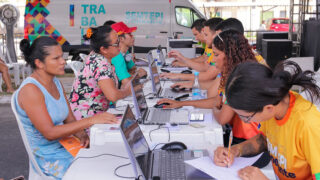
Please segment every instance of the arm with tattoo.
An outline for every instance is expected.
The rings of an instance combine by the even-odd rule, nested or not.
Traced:
[[[265,151],[267,151],[267,144],[266,137],[261,134],[259,134],[250,139],[245,141],[242,143],[232,146],[232,149],[236,152],[237,152],[236,156],[253,156]]]

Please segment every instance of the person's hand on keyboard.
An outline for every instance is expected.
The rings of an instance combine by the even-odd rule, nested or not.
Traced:
[[[192,81],[187,81],[189,82],[179,82],[175,83],[169,87],[173,88],[178,87],[181,89],[183,88],[188,89],[192,89],[193,83]]]
[[[163,106],[163,109],[170,109],[179,108],[183,106],[182,103],[182,102],[169,99],[162,99],[158,101],[157,104],[161,104],[166,103],[170,105],[167,105]]]
[[[144,69],[140,68],[139,68],[137,72],[139,77],[146,77],[147,75],[147,73]]]
[[[160,78],[167,79],[175,80],[179,79],[179,74],[175,73],[161,73],[160,76]]]
[[[169,52],[168,55],[169,58],[173,58],[171,57],[176,58],[174,59],[181,62],[185,62],[186,61],[186,57],[183,56],[180,52],[176,50],[173,50]]]
[[[174,67],[185,67],[186,65],[186,64],[177,60],[174,60],[171,65]]]

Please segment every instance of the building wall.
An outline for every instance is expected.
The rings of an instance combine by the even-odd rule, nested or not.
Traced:
[[[277,18],[278,17],[284,17],[289,18],[290,14],[290,0],[281,0],[282,3],[288,4],[288,6],[266,6],[260,7],[262,6],[252,6],[242,7],[244,6],[236,7],[238,6],[230,7],[214,7],[206,8],[207,14],[211,14],[212,18],[216,13],[219,17],[226,18],[233,17],[238,19],[243,23],[245,30],[257,30],[261,28],[262,20],[267,20],[269,16]],[[203,3],[212,2],[224,2],[228,3],[233,2],[236,4],[240,2],[257,3],[269,2],[273,4],[279,2],[279,0],[218,0],[214,1],[210,0],[193,0],[193,2],[198,4],[199,8],[202,12],[204,10],[203,6],[199,6],[199,4]],[[310,0],[310,5],[315,4],[315,0]],[[311,7],[310,10],[315,12],[315,7]],[[297,21],[297,18],[294,18],[294,21]],[[308,15],[307,18],[312,17]],[[210,11],[210,13],[207,12]]]

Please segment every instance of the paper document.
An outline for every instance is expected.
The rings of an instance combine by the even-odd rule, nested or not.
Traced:
[[[177,71],[189,70],[188,69],[188,67],[164,67],[162,68],[170,71],[172,72]]]
[[[236,180],[240,179],[238,176],[238,171],[243,168],[251,165],[259,159],[262,154],[262,153],[254,157],[246,158],[241,157],[235,158],[234,162],[231,167],[227,168],[228,167],[221,167],[214,164],[213,160],[209,157],[207,156],[196,159],[186,161],[184,162],[188,164],[199,170],[200,170],[212,177],[217,179],[218,180],[226,180],[224,179],[232,180]]]

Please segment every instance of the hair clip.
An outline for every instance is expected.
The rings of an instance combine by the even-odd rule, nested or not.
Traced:
[[[90,39],[93,33],[91,28],[88,28],[86,33],[86,37],[89,39]]]
[[[117,32],[118,35],[121,35],[125,33],[122,31]]]
[[[220,35],[219,34],[221,33],[217,34],[218,38],[223,42],[224,42]]]

